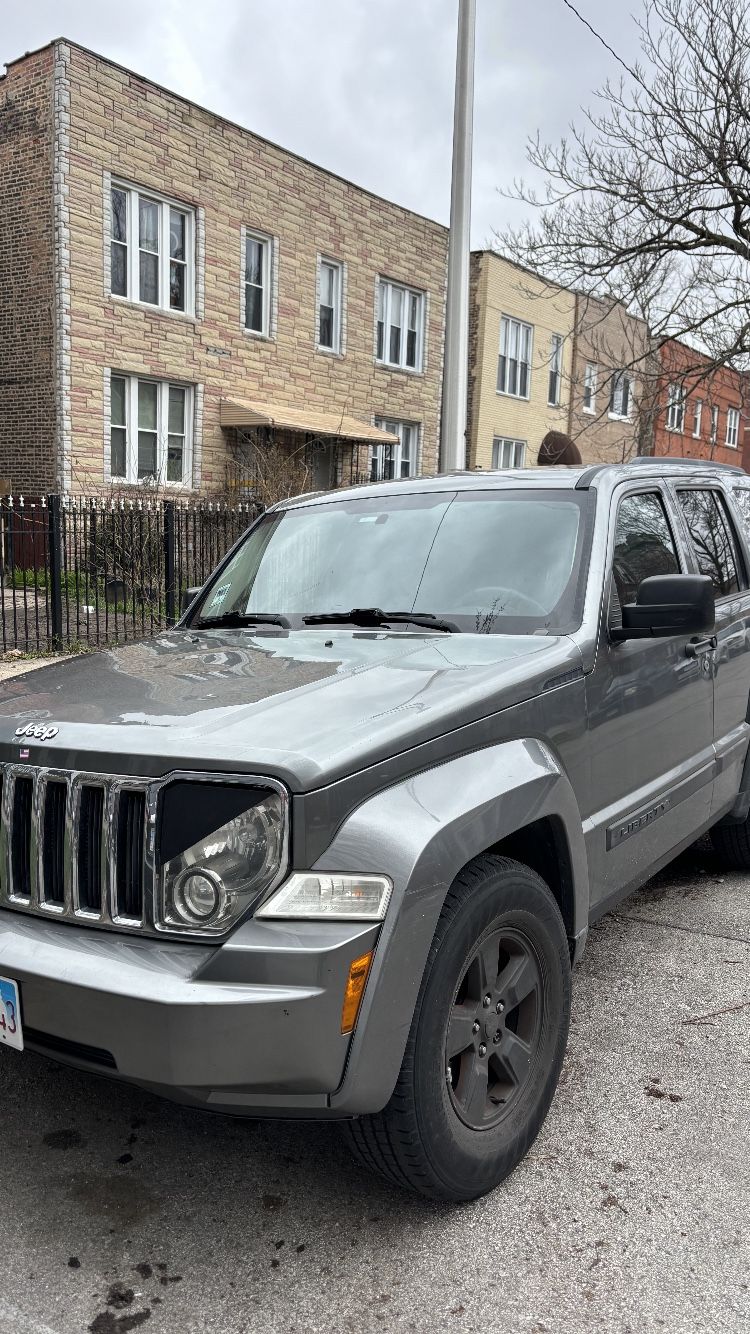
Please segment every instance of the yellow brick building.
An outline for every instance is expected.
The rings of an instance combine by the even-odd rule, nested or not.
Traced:
[[[475,468],[534,466],[543,436],[550,430],[568,431],[575,316],[575,294],[548,282],[495,253],[484,250],[471,254],[469,397],[467,466]]]
[[[0,83],[0,110],[8,109],[0,152],[0,190],[16,202],[5,234],[8,264],[0,263],[0,344],[14,346],[14,328],[49,312],[31,349],[23,344],[23,363],[5,368],[15,383],[28,380],[22,436],[16,419],[0,415],[0,463],[14,490],[87,492],[151,485],[179,493],[250,489],[275,447],[301,463],[295,489],[437,470],[448,233],[444,227],[381,199],[71,42],[60,40],[9,65]],[[18,255],[26,236],[30,253]]]

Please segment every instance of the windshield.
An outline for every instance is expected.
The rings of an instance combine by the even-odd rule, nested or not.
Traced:
[[[445,618],[454,629],[484,633],[560,633],[575,628],[580,622],[582,556],[589,503],[587,492],[526,490],[406,494],[335,500],[275,511],[262,518],[210,585],[190,623],[280,615],[292,625],[302,625],[306,616],[341,615],[353,609],[371,608]]]

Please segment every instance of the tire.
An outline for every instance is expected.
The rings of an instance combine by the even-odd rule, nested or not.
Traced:
[[[715,825],[710,832],[711,842],[716,853],[727,866],[739,870],[750,870],[750,818],[741,823]]]
[[[456,879],[447,896],[431,946],[397,1085],[384,1111],[349,1122],[343,1131],[358,1161],[398,1185],[432,1200],[465,1201],[483,1196],[506,1178],[523,1158],[539,1132],[554,1096],[566,1048],[570,1011],[571,973],[569,946],[559,908],[544,880],[520,862],[487,854],[469,864]]]

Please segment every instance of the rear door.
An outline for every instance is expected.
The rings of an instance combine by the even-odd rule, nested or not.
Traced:
[[[587,695],[592,785],[596,807],[585,823],[590,864],[592,909],[600,911],[627,886],[644,877],[709,821],[714,768],[713,731],[713,682],[709,642],[697,654],[687,635],[613,642],[609,630],[622,623],[621,605],[634,601],[641,581],[652,575],[690,571],[681,521],[673,498],[660,482],[630,483],[614,492],[610,520],[608,575],[595,667],[587,679]]]
[[[674,492],[684,520],[686,541],[696,570],[711,577],[716,597],[716,648],[710,655],[715,687],[714,714],[714,742],[716,750],[716,778],[714,786],[713,814],[719,814],[731,804],[739,788],[750,735],[748,708],[750,697],[750,596],[746,558],[723,487],[703,481],[692,484],[674,484]]]

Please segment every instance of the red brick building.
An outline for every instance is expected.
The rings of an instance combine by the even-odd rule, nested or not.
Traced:
[[[711,369],[711,361],[681,342],[673,340],[662,346],[658,353],[661,370],[659,379],[658,408],[653,433],[655,454],[711,459],[717,462],[746,466],[750,458],[750,376],[729,367]]]

